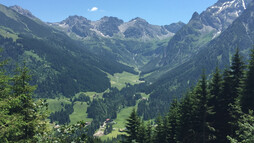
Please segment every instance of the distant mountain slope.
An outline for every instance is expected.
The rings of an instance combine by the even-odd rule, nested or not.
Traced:
[[[120,64],[110,57],[103,57],[103,58],[96,56],[84,48],[85,47],[83,43],[72,39],[62,32],[50,27],[42,22],[39,22],[26,16],[21,15],[15,11],[0,4],[0,45],[4,50],[2,58],[10,58],[12,63],[18,62],[21,63],[25,60],[31,71],[34,76],[34,83],[38,85],[37,94],[42,97],[50,97],[58,95],[71,96],[80,91],[94,91],[101,92],[110,87],[110,83],[105,72],[112,74],[124,71],[135,73],[133,68]]]
[[[188,24],[187,24],[176,33],[169,42],[167,47],[166,47],[160,51],[159,55],[158,55],[161,59],[156,62],[149,63],[141,70],[145,73],[151,72],[159,68],[159,71],[154,73],[162,75],[171,69],[184,63],[188,61],[191,57],[199,52],[204,46],[223,32],[236,18],[240,16],[250,2],[252,0],[219,0],[218,2],[208,8],[203,12],[199,15],[196,11],[192,17]],[[157,76],[152,74],[150,79],[154,79],[153,76]],[[154,69],[151,67],[155,67]]]
[[[180,21],[180,22],[169,24],[171,25],[166,25],[163,27],[169,31],[169,32],[176,33],[185,25],[184,23]]]
[[[206,73],[209,74],[214,70],[217,65],[221,68],[229,67],[232,55],[236,52],[236,48],[239,48],[240,52],[246,62],[248,56],[251,48],[252,50],[254,43],[254,2],[252,2],[239,18],[238,18],[223,32],[216,38],[210,42],[199,51],[199,53],[194,56],[189,60],[185,63],[169,71],[156,82],[152,85],[153,89],[156,89],[164,87],[168,89],[174,87],[174,89],[177,89],[177,94],[184,89],[189,87],[195,83],[199,77],[202,72],[202,69],[205,69]]]

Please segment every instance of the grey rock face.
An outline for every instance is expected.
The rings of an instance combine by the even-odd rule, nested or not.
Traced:
[[[15,5],[13,6],[9,7],[22,15],[26,16],[32,19],[36,19],[36,17],[29,11],[20,7],[20,6]]]
[[[72,32],[82,37],[86,37],[91,36],[95,34],[95,32],[90,30],[91,29],[94,27],[91,25],[91,21],[81,16],[76,16],[76,15],[74,16],[70,16],[66,19],[59,23],[58,22],[58,26],[62,28],[67,29],[68,32]]]
[[[204,26],[205,27],[207,26],[214,30],[219,31],[223,31],[228,28],[229,24],[230,26],[234,20],[242,14],[242,13],[246,8],[250,2],[250,0],[220,0],[212,6],[210,7],[205,11],[200,14],[200,20],[201,22]]]
[[[96,29],[102,33],[103,35],[112,37],[115,34],[119,33],[120,31],[118,27],[125,22],[122,21],[124,20],[121,20],[115,17],[108,17],[106,16],[102,18],[97,22],[95,22],[96,24]]]

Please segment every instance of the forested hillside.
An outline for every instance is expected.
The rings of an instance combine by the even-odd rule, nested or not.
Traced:
[[[118,63],[117,60],[109,56],[100,57],[93,54],[86,49],[83,43],[71,39],[64,33],[50,27],[40,21],[31,19],[20,14],[7,7],[1,5],[0,10],[1,22],[0,20],[1,30],[0,38],[3,51],[3,58],[9,58],[14,66],[16,62],[21,63],[26,61],[27,65],[32,71],[34,83],[39,85],[36,93],[41,97],[47,97],[51,98],[62,95],[68,97],[70,97],[81,91],[94,91],[101,92],[110,87],[110,83],[106,73],[112,74],[127,71],[132,73],[136,73],[132,68]]]

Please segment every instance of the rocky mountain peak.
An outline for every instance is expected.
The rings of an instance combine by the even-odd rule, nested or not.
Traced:
[[[192,16],[191,20],[199,20],[200,18],[200,16],[198,12],[194,12]]]
[[[77,24],[77,23],[84,24],[90,24],[91,22],[91,21],[82,16],[73,15],[75,16],[70,16],[61,22],[59,23],[62,24],[67,24],[71,26]]]
[[[116,17],[109,16],[105,16],[103,17],[98,21],[104,22],[108,21],[120,23],[122,24],[123,22],[124,21]]]
[[[148,25],[149,24],[146,20],[139,17],[137,17],[133,19],[128,22],[133,22],[137,24],[144,24]]]
[[[252,0],[220,0],[212,6],[210,7],[205,11],[200,14],[202,22],[205,26],[209,26],[214,29],[218,31],[222,31],[226,29],[227,29],[228,26],[231,25],[234,20],[242,14],[242,13],[246,8],[250,2]]]
[[[124,23],[123,20],[119,19],[116,17],[111,17],[105,16],[99,20],[94,23],[96,31],[98,31],[101,35],[105,36],[109,36],[111,37],[115,34],[116,34],[120,31],[118,27],[119,26]]]
[[[15,6],[10,6],[10,8],[14,10],[20,14],[30,18],[32,19],[36,19],[36,17],[28,10],[24,9],[21,7],[17,5],[13,5]]]
[[[94,35],[94,31],[89,30],[93,28],[93,26],[91,24],[92,22],[84,17],[83,16],[79,16],[75,15],[74,16],[70,16],[64,20],[59,23],[54,23],[60,27],[67,30],[68,32],[72,32],[76,34],[81,37],[85,37],[92,36]]]

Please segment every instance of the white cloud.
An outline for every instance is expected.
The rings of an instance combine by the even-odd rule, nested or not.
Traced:
[[[98,8],[96,7],[91,7],[93,8],[87,10],[90,12],[94,12],[98,10]]]

